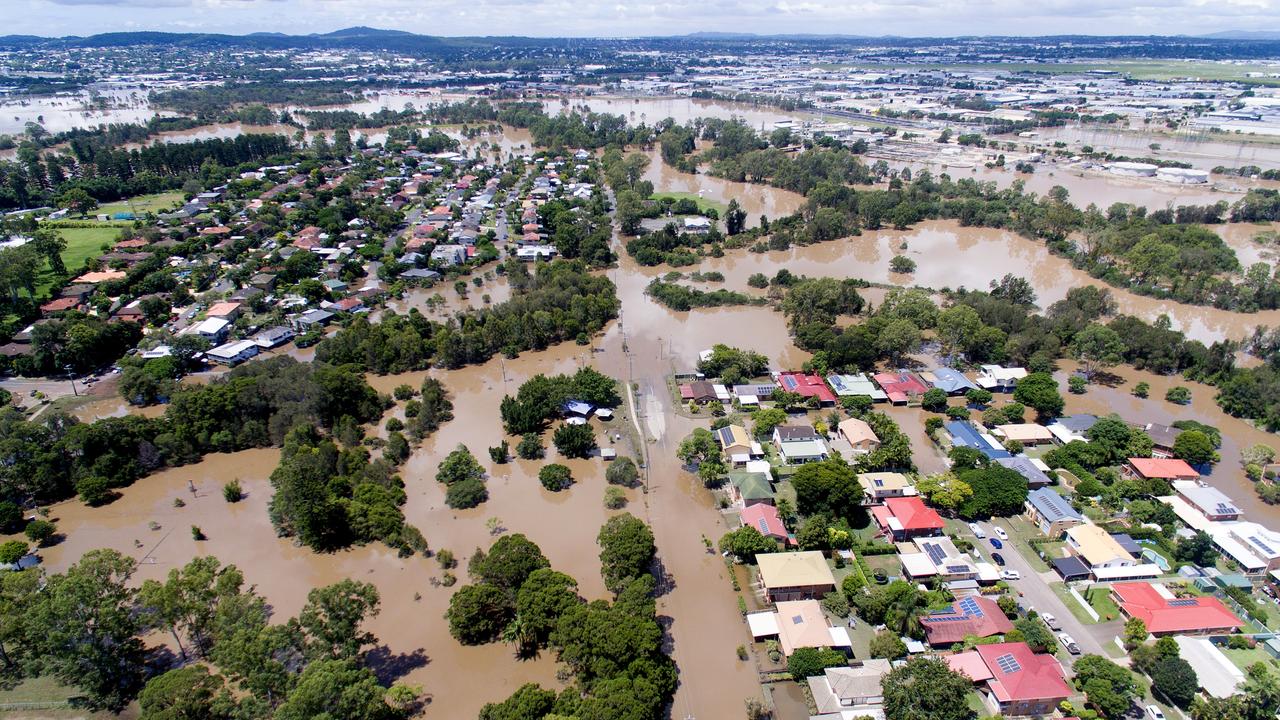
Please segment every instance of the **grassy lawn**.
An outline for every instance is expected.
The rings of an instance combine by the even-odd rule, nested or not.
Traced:
[[[1121,617],[1120,610],[1113,600],[1111,599],[1109,589],[1105,588],[1094,587],[1089,589],[1084,595],[1086,599],[1094,609],[1101,617],[1104,622],[1110,620],[1116,619]]]
[[[989,710],[985,704],[980,694],[976,691],[972,691],[966,695],[966,700],[968,707],[976,713],[980,717],[985,717],[989,715]]]
[[[1010,535],[1010,540],[1006,545],[1012,544],[1015,548],[1037,572],[1045,572],[1051,569],[1047,563],[1040,558],[1035,547],[1029,544],[1029,540],[1042,537],[1037,529],[1020,517],[1012,517],[1004,520],[1002,524],[1008,531]]]
[[[1085,624],[1096,624],[1096,622],[1071,594],[1063,583],[1059,582],[1049,583],[1050,589],[1061,599],[1064,604],[1077,620]]]
[[[36,718],[70,718],[91,719],[119,717],[107,712],[90,712],[81,708],[70,708],[67,704],[70,699],[80,695],[78,690],[61,685],[54,679],[47,677],[39,677],[22,681],[12,689],[0,691],[0,715],[7,717]]]
[[[133,213],[139,216],[147,212],[158,213],[175,209],[181,205],[184,199],[183,192],[171,192],[140,196],[116,202],[100,205],[97,214]]]
[[[1269,668],[1273,668],[1273,658],[1259,646],[1252,649],[1232,649],[1225,647],[1218,647],[1237,667],[1244,671],[1254,664],[1261,662]]]
[[[890,577],[903,575],[901,563],[897,555],[866,555],[862,557],[872,569],[873,573],[876,569],[882,570]]]
[[[78,276],[85,261],[102,254],[102,244],[113,244],[120,232],[119,227],[104,224],[100,227],[57,227],[58,232],[67,243],[66,249],[61,253],[64,264],[72,277]],[[51,271],[46,267],[41,273],[36,288],[37,293],[41,293],[51,285],[53,279]]]
[[[715,209],[721,217],[727,209],[727,204],[699,197],[696,193],[684,192],[659,192],[653,194],[651,199],[656,200],[667,198],[675,200],[687,199],[693,201],[697,204],[699,211],[705,214],[708,209]]]

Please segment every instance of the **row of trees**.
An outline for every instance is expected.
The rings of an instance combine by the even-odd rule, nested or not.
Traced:
[[[599,531],[600,558],[606,586],[614,593],[614,602],[584,600],[578,593],[576,580],[553,569],[536,544],[519,534],[501,537],[486,553],[478,549],[467,566],[475,583],[461,588],[452,598],[446,615],[452,635],[466,645],[504,640],[513,644],[521,656],[529,656],[549,647],[567,667],[575,681],[559,693],[527,683],[505,700],[483,706],[480,720],[535,720],[556,715],[586,720],[658,719],[675,690],[676,667],[662,649],[663,631],[656,621],[654,600],[655,582],[650,570],[655,553],[652,533],[642,521],[626,513],[611,518]]]
[[[0,413],[0,498],[24,506],[62,500],[78,492],[84,501],[95,504],[111,499],[116,489],[162,467],[194,462],[207,452],[224,452],[282,444],[288,431],[297,425],[331,428],[345,419],[345,423],[367,423],[382,413],[383,401],[354,371],[320,363],[304,365],[284,356],[245,365],[206,385],[185,386],[176,392],[163,417],[149,418],[133,415],[83,423],[66,414],[48,413],[32,422],[10,406]]]
[[[197,558],[160,580],[132,583],[136,562],[112,550],[91,550],[64,573],[41,578],[39,569],[4,574],[0,579],[0,597],[6,621],[0,625],[0,668],[7,680],[48,675],[80,691],[90,708],[119,711],[137,697],[143,718],[180,718],[301,720],[329,715],[385,720],[406,717],[419,692],[402,686],[387,691],[369,667],[366,656],[377,640],[361,626],[379,611],[380,596],[374,586],[349,580],[312,590],[297,617],[272,624],[272,612],[265,599],[244,585],[243,575],[234,565],[222,566],[215,557]],[[159,658],[141,639],[151,630],[171,634],[180,653],[172,669],[150,677],[148,665]]]
[[[460,313],[445,323],[429,320],[413,309],[407,316],[388,313],[377,323],[361,317],[317,347],[316,358],[324,362],[355,365],[376,373],[398,373],[432,366],[455,368],[488,360],[500,352],[512,358],[522,351],[540,350],[571,338],[584,344],[610,320],[616,317],[619,304],[614,285],[607,277],[592,275],[582,261],[559,261],[538,265],[532,276],[525,265],[511,259],[505,267],[513,298],[496,306]]]

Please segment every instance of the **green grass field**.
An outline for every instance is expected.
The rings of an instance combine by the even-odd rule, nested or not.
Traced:
[[[131,212],[139,216],[147,212],[158,213],[175,209],[181,205],[184,198],[183,193],[171,192],[140,196],[117,202],[105,204],[100,206],[97,213],[110,215],[116,213]]]
[[[696,193],[684,192],[662,192],[658,193],[654,193],[651,199],[658,200],[664,198],[670,198],[674,200],[686,199],[693,200],[697,205],[700,212],[705,213],[709,209],[715,209],[718,215],[722,216],[727,209],[727,204],[714,201],[699,197]]]
[[[1090,589],[1084,595],[1092,607],[1100,616],[1103,622],[1121,617],[1119,608],[1111,598],[1109,589],[1105,587],[1095,587]]]
[[[105,224],[99,227],[58,227],[59,234],[67,241],[67,247],[61,254],[64,263],[72,278],[78,275],[81,268],[86,260],[101,255],[103,244],[113,244],[120,232],[120,227]],[[44,292],[52,284],[53,278],[52,272],[46,267],[41,273],[36,288],[37,294]]]

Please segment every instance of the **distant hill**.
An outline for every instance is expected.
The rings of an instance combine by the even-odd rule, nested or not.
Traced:
[[[1280,40],[1280,31],[1274,31],[1260,30],[1258,31],[1226,31],[1199,36],[1200,37],[1211,39],[1232,40],[1252,40],[1265,41]]]

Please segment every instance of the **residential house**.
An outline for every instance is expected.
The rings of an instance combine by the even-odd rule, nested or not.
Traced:
[[[865,396],[878,403],[887,400],[887,394],[873,383],[867,375],[859,373],[860,374],[831,374],[825,380],[839,398]]]
[[[977,389],[977,386],[960,372],[952,368],[944,367],[921,373],[921,379],[930,384],[933,388],[942,390],[949,395],[961,395],[971,389]]]
[[[985,638],[1008,633],[1013,629],[1012,623],[994,600],[981,595],[974,595],[960,599],[948,608],[931,612],[921,617],[920,622],[926,634],[926,642],[933,647],[949,647],[956,643],[963,643],[967,637]]]
[[[277,347],[288,342],[294,337],[295,333],[292,328],[285,326],[277,326],[262,330],[252,337],[261,349],[269,349]]]
[[[858,479],[865,493],[868,504],[875,504],[880,503],[889,498],[914,496],[918,494],[908,477],[902,473],[890,472],[859,473]]]
[[[231,324],[228,320],[221,318],[209,318],[194,326],[193,332],[208,340],[212,343],[221,343],[230,331]]]
[[[695,403],[702,404],[716,400],[716,393],[713,384],[707,381],[696,381],[680,385],[681,399],[686,402],[691,401]]]
[[[832,627],[828,623],[821,605],[816,599],[776,602],[776,610],[749,614],[747,620],[756,641],[776,636],[785,656],[790,657],[796,650],[804,648],[835,649],[851,657],[853,653],[848,632],[843,626]]]
[[[1019,455],[1007,458],[998,458],[992,461],[997,464],[1013,470],[1023,476],[1027,481],[1030,488],[1043,487],[1052,484],[1053,480],[1047,473],[1048,467],[1043,461],[1037,458],[1031,458],[1024,455]]]
[[[739,404],[745,406],[758,406],[760,401],[769,399],[778,386],[772,383],[735,384],[732,389],[732,394]]]
[[[818,374],[787,371],[778,374],[778,384],[781,389],[789,392],[796,393],[806,398],[816,398],[821,405],[830,405],[836,403],[837,397]]]
[[[1179,598],[1163,585],[1144,582],[1116,583],[1111,586],[1111,596],[1125,617],[1142,619],[1150,633],[1157,636],[1182,634],[1188,635],[1227,634],[1244,627],[1244,623],[1235,615],[1217,597],[1203,596]]]
[[[974,650],[947,656],[946,660],[952,668],[984,687],[983,701],[991,715],[1009,717],[1049,715],[1056,711],[1059,705],[1072,694],[1061,665],[1053,655],[1046,653],[1036,653],[1024,642],[979,645]]]
[[[1000,442],[968,421],[958,420],[944,422],[944,429],[947,433],[952,447],[968,447],[979,451],[992,460],[1013,457]]]
[[[772,602],[807,599],[820,599],[830,592],[834,591],[836,586],[835,580],[824,554],[818,550],[797,552],[758,554],[756,558],[761,585],[768,599]]]
[[[1085,519],[1072,506],[1068,501],[1055,491],[1046,487],[1040,487],[1029,492],[1025,503],[1028,519],[1039,528],[1041,534],[1051,538],[1058,538],[1069,529],[1083,523]]]
[[[900,553],[899,558],[905,574],[913,580],[921,580],[927,578],[936,578],[944,582],[965,581],[976,581],[982,579],[978,566],[968,554],[960,552],[949,538],[944,535],[930,537],[916,537],[911,540],[918,551]],[[998,577],[993,571],[990,579],[993,583]]]
[[[1209,523],[1208,531],[1216,546],[1228,557],[1250,575],[1261,575],[1280,568],[1280,533],[1254,522],[1245,521]]]
[[[1004,367],[997,365],[982,365],[976,379],[976,384],[983,389],[994,392],[1012,392],[1015,388],[1018,381],[1027,376],[1027,369],[1020,367]]]
[[[1152,456],[1156,458],[1174,458],[1173,448],[1178,436],[1182,433],[1181,429],[1166,425],[1154,423],[1148,423],[1143,429],[1153,442]]]
[[[557,257],[558,251],[554,246],[538,244],[536,245],[528,245],[521,247],[516,250],[516,258],[522,261],[531,262],[540,260],[549,261]]]
[[[933,536],[941,533],[945,525],[938,513],[925,505],[918,496],[885,498],[883,505],[872,507],[872,515],[883,533],[895,540],[903,540],[919,536]]]
[[[1239,685],[1245,681],[1245,673],[1207,638],[1178,635],[1173,637],[1178,646],[1179,656],[1191,666],[1197,677],[1197,682],[1204,692],[1213,697],[1224,699],[1240,693]]]
[[[1016,441],[1025,446],[1033,446],[1052,442],[1054,436],[1046,427],[1033,423],[1016,423],[996,426],[993,430],[993,434],[1007,441]]]
[[[734,466],[744,465],[753,458],[757,458],[763,455],[763,449],[749,434],[746,429],[739,425],[728,425],[714,431],[724,456],[729,459]]]
[[[450,267],[465,263],[467,259],[467,254],[466,249],[463,245],[449,244],[442,244],[435,247],[431,252],[429,257],[432,262],[444,267]]]
[[[1215,522],[1234,521],[1241,519],[1242,512],[1229,497],[1219,490],[1200,481],[1178,480],[1171,483],[1177,495],[1211,521]]]
[[[1123,469],[1125,474],[1131,477],[1139,479],[1161,479],[1171,482],[1179,480],[1197,480],[1200,474],[1184,461],[1176,458],[1129,458]]]
[[[818,715],[811,716],[810,720],[851,720],[855,718],[870,718],[874,720],[884,720],[882,680],[892,669],[890,661],[885,659],[864,659],[852,663],[848,666],[826,668],[823,675],[806,678]]]
[[[233,322],[239,317],[242,307],[240,302],[219,302],[210,306],[206,314],[209,318],[222,318],[227,320]]]
[[[43,315],[49,316],[77,309],[82,305],[82,299],[72,296],[70,297],[62,297],[52,300],[41,305],[40,309]]]
[[[708,218],[700,216],[689,216],[684,218],[683,223],[683,230],[685,233],[698,234],[704,234],[709,233],[713,225],[712,221]]]
[[[731,503],[748,507],[758,504],[774,505],[775,500],[775,492],[768,473],[748,471],[729,471],[726,489]]]
[[[880,447],[880,440],[867,422],[857,418],[848,418],[837,424],[838,433],[852,448],[855,453],[870,453]]]
[[[884,391],[889,402],[895,405],[903,405],[916,398],[923,395],[929,388],[915,375],[907,371],[900,371],[896,373],[881,373],[874,375],[872,379]]]
[[[295,325],[304,330],[314,327],[324,327],[333,319],[334,313],[319,309],[313,309],[302,313],[294,319]]]
[[[207,351],[205,355],[211,361],[226,365],[236,365],[257,355],[259,351],[259,345],[254,340],[240,340],[215,347]]]
[[[1086,432],[1099,420],[1096,416],[1089,414],[1077,414],[1058,418],[1046,427],[1058,442],[1065,445],[1073,441],[1088,442]]]
[[[1113,537],[1097,525],[1089,524],[1080,524],[1066,529],[1067,547],[1068,551],[1080,558],[1092,569],[1134,566],[1138,563],[1132,555],[1125,551]]]
[[[764,536],[778,541],[782,543],[790,543],[789,535],[775,506],[771,504],[759,503],[748,505],[738,512],[742,527],[753,526]]]
[[[775,427],[773,441],[785,463],[790,465],[801,464],[825,460],[829,455],[828,449],[825,443],[811,426],[783,426]]]

